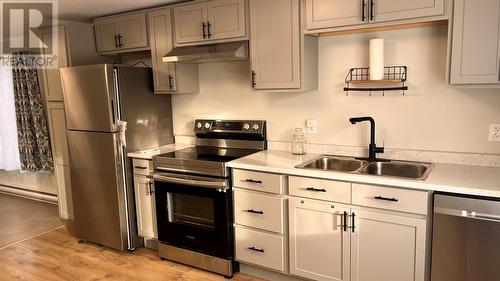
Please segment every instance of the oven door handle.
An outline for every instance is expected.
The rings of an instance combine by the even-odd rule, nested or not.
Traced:
[[[225,190],[226,188],[226,181],[208,181],[196,179],[181,178],[162,175],[154,174],[152,179],[163,182],[180,184],[187,185],[198,186],[217,189],[221,189]]]

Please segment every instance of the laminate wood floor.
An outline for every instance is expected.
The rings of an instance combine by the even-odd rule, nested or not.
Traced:
[[[0,280],[26,280],[43,281],[70,280],[145,280],[206,281],[225,280],[222,276],[168,261],[161,261],[154,250],[143,248],[138,249],[133,252],[121,252],[101,247],[91,243],[79,244],[77,238],[72,235],[65,226],[10,246],[0,250]],[[232,281],[252,281],[261,280],[237,272]]]
[[[58,213],[58,207],[55,205],[32,200],[5,194],[0,193],[0,249],[17,241],[23,240],[63,225]]]

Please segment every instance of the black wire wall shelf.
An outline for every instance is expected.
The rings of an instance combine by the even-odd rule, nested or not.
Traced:
[[[369,92],[371,96],[371,92],[381,92],[384,96],[386,91],[401,91],[403,95],[408,88],[406,84],[407,76],[407,66],[388,66],[384,68],[384,75],[382,80],[370,80],[370,68],[351,68],[345,79],[345,85],[344,90],[347,96],[350,91]]]

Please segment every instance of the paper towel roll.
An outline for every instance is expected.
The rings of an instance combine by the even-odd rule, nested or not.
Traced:
[[[370,80],[382,80],[384,76],[384,39],[371,39],[370,42]]]

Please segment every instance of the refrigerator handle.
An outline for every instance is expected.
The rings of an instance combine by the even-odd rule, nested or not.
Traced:
[[[121,119],[120,114],[120,107],[119,92],[118,75],[118,71],[115,67],[112,72],[113,82],[113,97],[110,98],[111,102],[113,118],[112,120],[114,128],[115,129],[117,129],[117,120]]]
[[[112,124],[115,125],[116,123],[115,108],[114,101],[115,100],[111,99],[111,106],[112,120]]]

